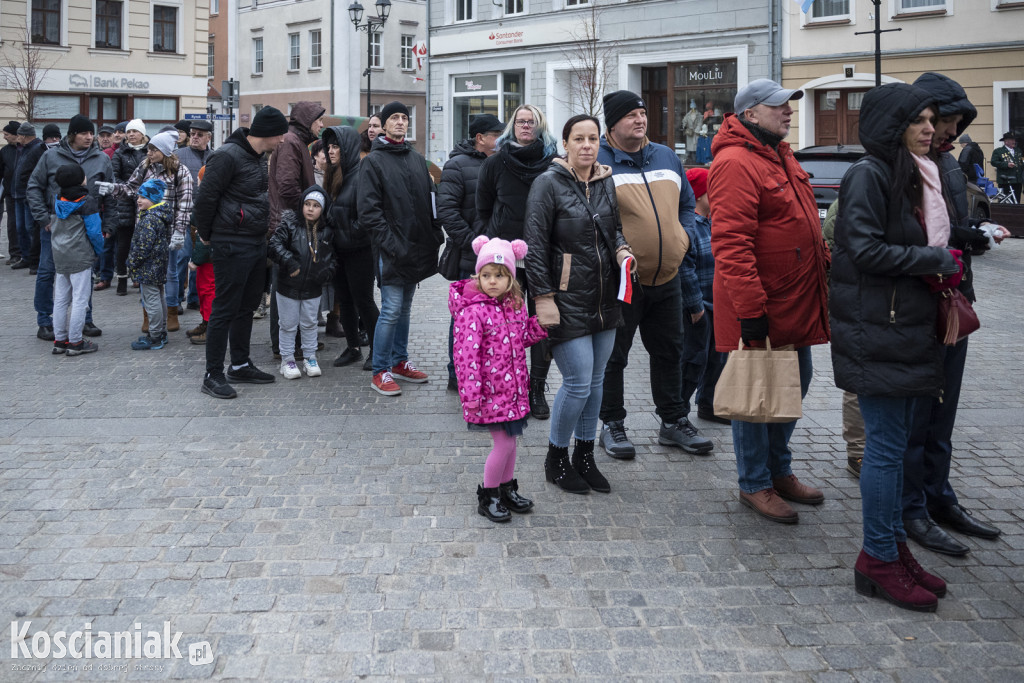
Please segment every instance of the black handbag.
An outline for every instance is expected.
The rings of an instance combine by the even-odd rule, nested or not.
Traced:
[[[461,251],[451,238],[446,238],[444,247],[438,261],[438,271],[446,280],[455,281],[461,279],[461,270],[460,265],[461,255]]]

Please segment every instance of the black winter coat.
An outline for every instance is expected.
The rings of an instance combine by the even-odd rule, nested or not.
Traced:
[[[483,153],[476,150],[472,140],[466,140],[457,144],[450,154],[449,161],[444,165],[438,190],[438,213],[445,231],[461,250],[460,259],[460,268],[467,273],[475,270],[476,256],[471,245],[472,240],[479,234],[476,230],[476,195],[479,177],[483,163],[488,157]]]
[[[978,179],[978,173],[974,165],[979,166],[984,174],[986,159],[984,153],[978,143],[972,141],[963,147],[960,153],[958,160],[960,167],[970,182],[976,183]]]
[[[146,158],[146,145],[136,151],[125,140],[118,148],[111,159],[114,176],[114,182],[121,183],[127,182],[137,168]],[[125,198],[115,198],[117,229],[130,228],[135,225],[138,210],[135,199],[131,197]]]
[[[3,192],[0,196],[0,198],[8,196],[13,189],[13,178],[18,157],[20,150],[16,143],[9,143],[0,149],[0,179],[3,185]]]
[[[203,181],[200,185],[194,203],[191,220],[201,238],[207,241],[227,241],[259,244],[267,239],[269,212],[268,184],[269,180],[266,156],[255,152],[247,140],[249,128],[237,128],[218,150],[208,157]]]
[[[437,273],[438,249],[443,241],[442,223],[434,216],[433,201],[434,183],[428,171],[425,159],[406,142],[397,144],[385,142],[383,135],[374,140],[370,153],[362,161],[359,175],[358,204],[359,223],[371,236],[378,281],[381,285],[415,284]],[[382,268],[376,267],[378,258],[384,263]]]
[[[548,330],[551,343],[555,344],[617,327],[621,324],[621,313],[617,293],[620,277],[615,253],[625,243],[610,167],[595,164],[594,175],[588,183],[580,182],[562,159],[556,159],[548,171],[534,181],[528,197],[524,238],[530,248],[525,258],[528,285],[533,298],[554,292],[561,324]],[[589,193],[589,201],[582,199]]]
[[[476,233],[508,240],[523,239],[528,196],[533,182],[550,167],[554,154],[545,154],[542,140],[538,139],[526,147],[518,147],[509,142],[504,143],[498,151],[483,163],[478,180],[476,202]]]
[[[362,229],[358,221],[358,201],[361,140],[358,132],[347,126],[336,126],[324,129],[322,137],[325,147],[334,143],[340,147],[339,165],[342,175],[342,184],[329,209],[334,235],[335,252],[352,251],[369,248],[371,242],[369,233]]]
[[[25,199],[28,181],[36,165],[46,150],[45,144],[39,138],[35,138],[26,145],[22,147],[21,152],[17,159],[12,188],[14,198]]]
[[[950,246],[962,251],[962,260],[964,264],[964,274],[958,289],[971,301],[977,301],[973,283],[973,272],[971,255],[973,251],[982,250],[988,245],[988,237],[977,227],[981,220],[970,217],[967,193],[967,181],[957,160],[948,152],[941,152],[936,160],[942,176],[942,185],[949,209],[951,227]]]
[[[329,221],[323,219],[329,208],[329,201],[315,232],[307,226],[305,217],[287,209],[282,212],[280,222],[270,238],[268,248],[268,256],[279,266],[277,292],[288,298],[302,300],[317,298],[321,295],[323,286],[332,279],[336,266],[333,248],[333,232]],[[302,202],[310,192],[317,191],[327,196],[320,186],[313,186],[303,193]],[[297,276],[291,274],[299,270]]]
[[[936,338],[937,297],[920,276],[956,273],[958,268],[947,248],[928,246],[925,232],[905,197],[892,195],[892,165],[908,122],[933,101],[927,93],[908,84],[887,84],[869,91],[863,101],[859,131],[860,139],[868,153],[848,170],[841,182],[832,261],[830,296],[831,350],[836,386],[857,394],[894,397],[939,396],[943,383],[944,348]]]

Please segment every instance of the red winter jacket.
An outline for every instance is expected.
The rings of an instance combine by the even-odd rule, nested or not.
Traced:
[[[794,344],[796,348],[829,342],[826,272],[830,256],[822,236],[817,207],[807,173],[798,165],[787,142],[780,142],[777,152],[760,141],[731,113],[712,142],[713,161],[710,171],[708,189],[712,223],[712,248],[715,261],[714,291],[716,348],[721,352],[736,350],[740,337],[740,319],[752,319],[767,315],[772,346]]]
[[[488,424],[518,420],[529,415],[529,366],[525,349],[546,338],[547,334],[534,317],[529,317],[524,303],[517,311],[509,299],[500,302],[479,291],[472,279],[451,283],[448,305],[454,319],[454,341],[453,354],[464,418],[469,423]]]

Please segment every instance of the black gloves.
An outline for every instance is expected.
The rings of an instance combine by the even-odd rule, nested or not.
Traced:
[[[768,319],[766,315],[753,319],[740,319],[741,339],[744,343],[749,344],[756,341],[758,342],[763,341],[768,337],[769,329]]]

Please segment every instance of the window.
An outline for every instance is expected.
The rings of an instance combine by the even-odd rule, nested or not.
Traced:
[[[409,121],[405,140],[413,143],[416,139],[416,105],[408,105],[409,113]]]
[[[400,63],[400,68],[403,70],[413,70],[413,46],[414,36],[410,35],[401,35],[401,44],[400,48],[401,52]]]
[[[524,4],[524,0],[504,0],[504,15],[510,15],[523,13],[525,9]]]
[[[368,67],[377,68],[381,67],[381,32],[372,32],[369,34],[370,48],[370,62]]]
[[[79,95],[64,95],[36,94],[33,101],[34,113],[34,119],[45,119],[68,120],[75,115],[80,113],[81,99]]]
[[[211,39],[208,43],[208,78],[211,79],[215,77],[215,42]]]
[[[565,0],[566,7],[574,7],[581,6],[589,4],[589,0]]]
[[[253,38],[253,66],[252,68],[253,74],[262,74],[264,70],[264,62],[263,41],[263,37]]]
[[[177,53],[177,18],[178,8],[160,5],[154,5],[153,10],[153,52]]]
[[[815,0],[810,13],[810,18],[814,20],[827,19],[836,19],[847,18],[850,14],[850,0]]]
[[[220,4],[219,0],[211,0],[210,13],[212,15],[219,14],[219,4]]]
[[[310,69],[318,69],[322,67],[322,37],[321,30],[311,30],[309,34],[310,40]]]
[[[898,13],[908,13],[924,11],[942,10],[946,10],[946,0],[898,0]]]
[[[97,0],[95,23],[96,27],[95,48],[120,49],[122,42],[122,28],[123,2],[117,1]]]
[[[455,21],[472,21],[474,18],[474,11],[473,0],[455,0]]]
[[[288,71],[294,71],[300,69],[300,37],[298,33],[293,33],[288,35],[289,41],[289,56]]]
[[[59,45],[61,33],[61,0],[32,0],[31,29],[31,43],[38,44]]]
[[[159,122],[174,122],[178,120],[178,98],[162,98],[134,97],[134,116],[148,123]]]

